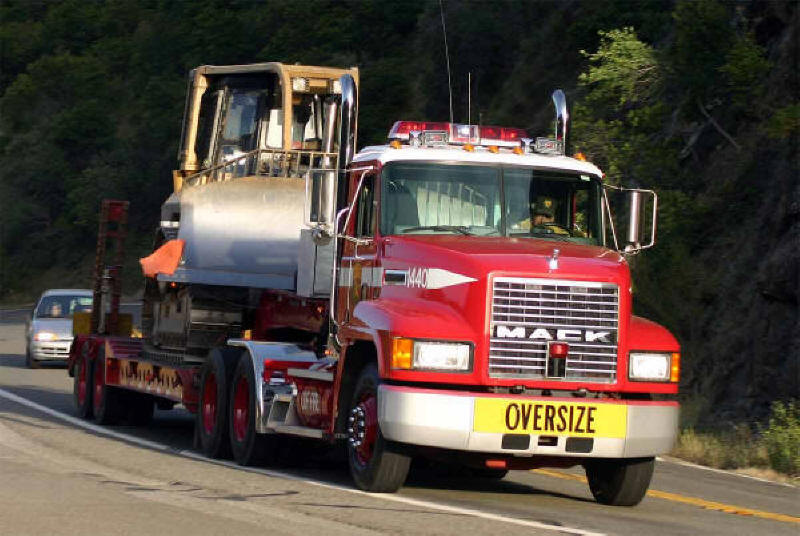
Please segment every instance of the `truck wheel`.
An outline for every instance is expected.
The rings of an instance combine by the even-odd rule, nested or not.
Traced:
[[[348,422],[348,442],[347,446],[350,471],[355,484],[362,490],[372,492],[395,492],[404,484],[409,470],[411,458],[398,452],[394,444],[383,437],[379,427],[377,411],[377,390],[379,379],[376,364],[369,364],[360,372],[349,407]]]
[[[146,425],[152,420],[155,406],[155,399],[151,396],[139,393],[128,393],[127,416],[128,423],[135,426],[141,426]]]
[[[232,385],[229,402],[229,432],[231,448],[234,460],[241,465],[249,466],[267,463],[274,463],[277,450],[277,436],[256,433],[256,405],[257,401],[254,395],[259,385],[256,378],[249,358],[246,354],[242,354],[233,376]]]
[[[239,354],[238,350],[214,348],[209,354],[201,369],[200,395],[195,425],[202,454],[212,458],[220,458],[230,456],[227,419],[228,393],[235,361]]]
[[[73,367],[73,400],[79,417],[86,419],[91,418],[92,414],[92,364],[88,357],[88,342],[83,348],[80,355],[76,358]]]
[[[116,424],[124,414],[123,399],[124,393],[114,387],[109,387],[105,382],[105,361],[104,350],[99,350],[93,366],[93,383],[92,404],[94,416],[97,423],[102,424]]]
[[[591,491],[596,501],[602,504],[618,506],[635,506],[642,500],[646,493],[650,483],[654,469],[655,462],[653,457],[647,458],[603,460],[594,460],[585,464],[585,470]]]

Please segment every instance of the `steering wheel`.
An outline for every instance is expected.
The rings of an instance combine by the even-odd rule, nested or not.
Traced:
[[[554,222],[548,222],[535,226],[531,231],[536,231],[548,234],[552,234],[565,235],[570,236],[571,234],[568,228],[558,223]]]

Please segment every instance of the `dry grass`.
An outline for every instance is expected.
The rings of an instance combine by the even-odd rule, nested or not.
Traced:
[[[757,427],[757,432],[746,425],[733,426],[729,430],[696,432],[692,427],[683,430],[679,435],[676,446],[670,454],[675,457],[703,465],[723,469],[732,469],[772,480],[794,483],[800,483],[800,404],[794,400],[785,403],[775,402],[772,407],[772,412],[766,427]]]
[[[704,433],[696,432],[692,429],[688,429],[681,432],[675,447],[670,455],[699,464],[722,469],[737,469],[745,467],[761,467],[766,468],[770,466],[766,445],[746,427],[736,427],[731,432],[723,433]]]

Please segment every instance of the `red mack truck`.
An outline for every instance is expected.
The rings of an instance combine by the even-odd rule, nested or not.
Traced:
[[[385,145],[356,148],[358,70],[264,63],[251,65],[199,67],[190,72],[178,168],[173,175],[174,191],[163,204],[153,254],[141,261],[145,277],[141,338],[131,336],[130,322],[119,313],[120,271],[128,203],[106,200],[101,211],[92,316],[77,317],[68,373],[74,377],[74,399],[79,415],[109,424],[124,418],[146,424],[155,406],[164,409],[180,404],[195,415],[195,444],[208,457],[232,456],[239,464],[275,463],[277,445],[300,437],[345,446],[354,485],[368,492],[394,492],[403,485],[414,455],[473,467],[478,475],[501,478],[511,469],[584,466],[593,497],[603,504],[636,505],[650,484],[656,455],[669,451],[677,434],[680,346],[665,328],[632,314],[631,277],[626,257],[654,244],[657,200],[653,191],[626,190],[604,184],[602,171],[580,156],[567,157],[568,113],[563,91],[553,93],[556,115],[554,137],[532,139],[521,128],[397,120]],[[614,227],[609,191],[628,197],[627,233]]]

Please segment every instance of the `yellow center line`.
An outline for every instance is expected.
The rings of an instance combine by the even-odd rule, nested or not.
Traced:
[[[759,510],[707,500],[694,497],[652,489],[647,492],[648,496],[680,503],[694,505],[705,509],[718,511],[731,514],[756,517],[790,523],[800,524],[800,517]],[[579,481],[584,483],[588,482],[584,476],[546,469],[535,469],[530,472],[565,480]]]

